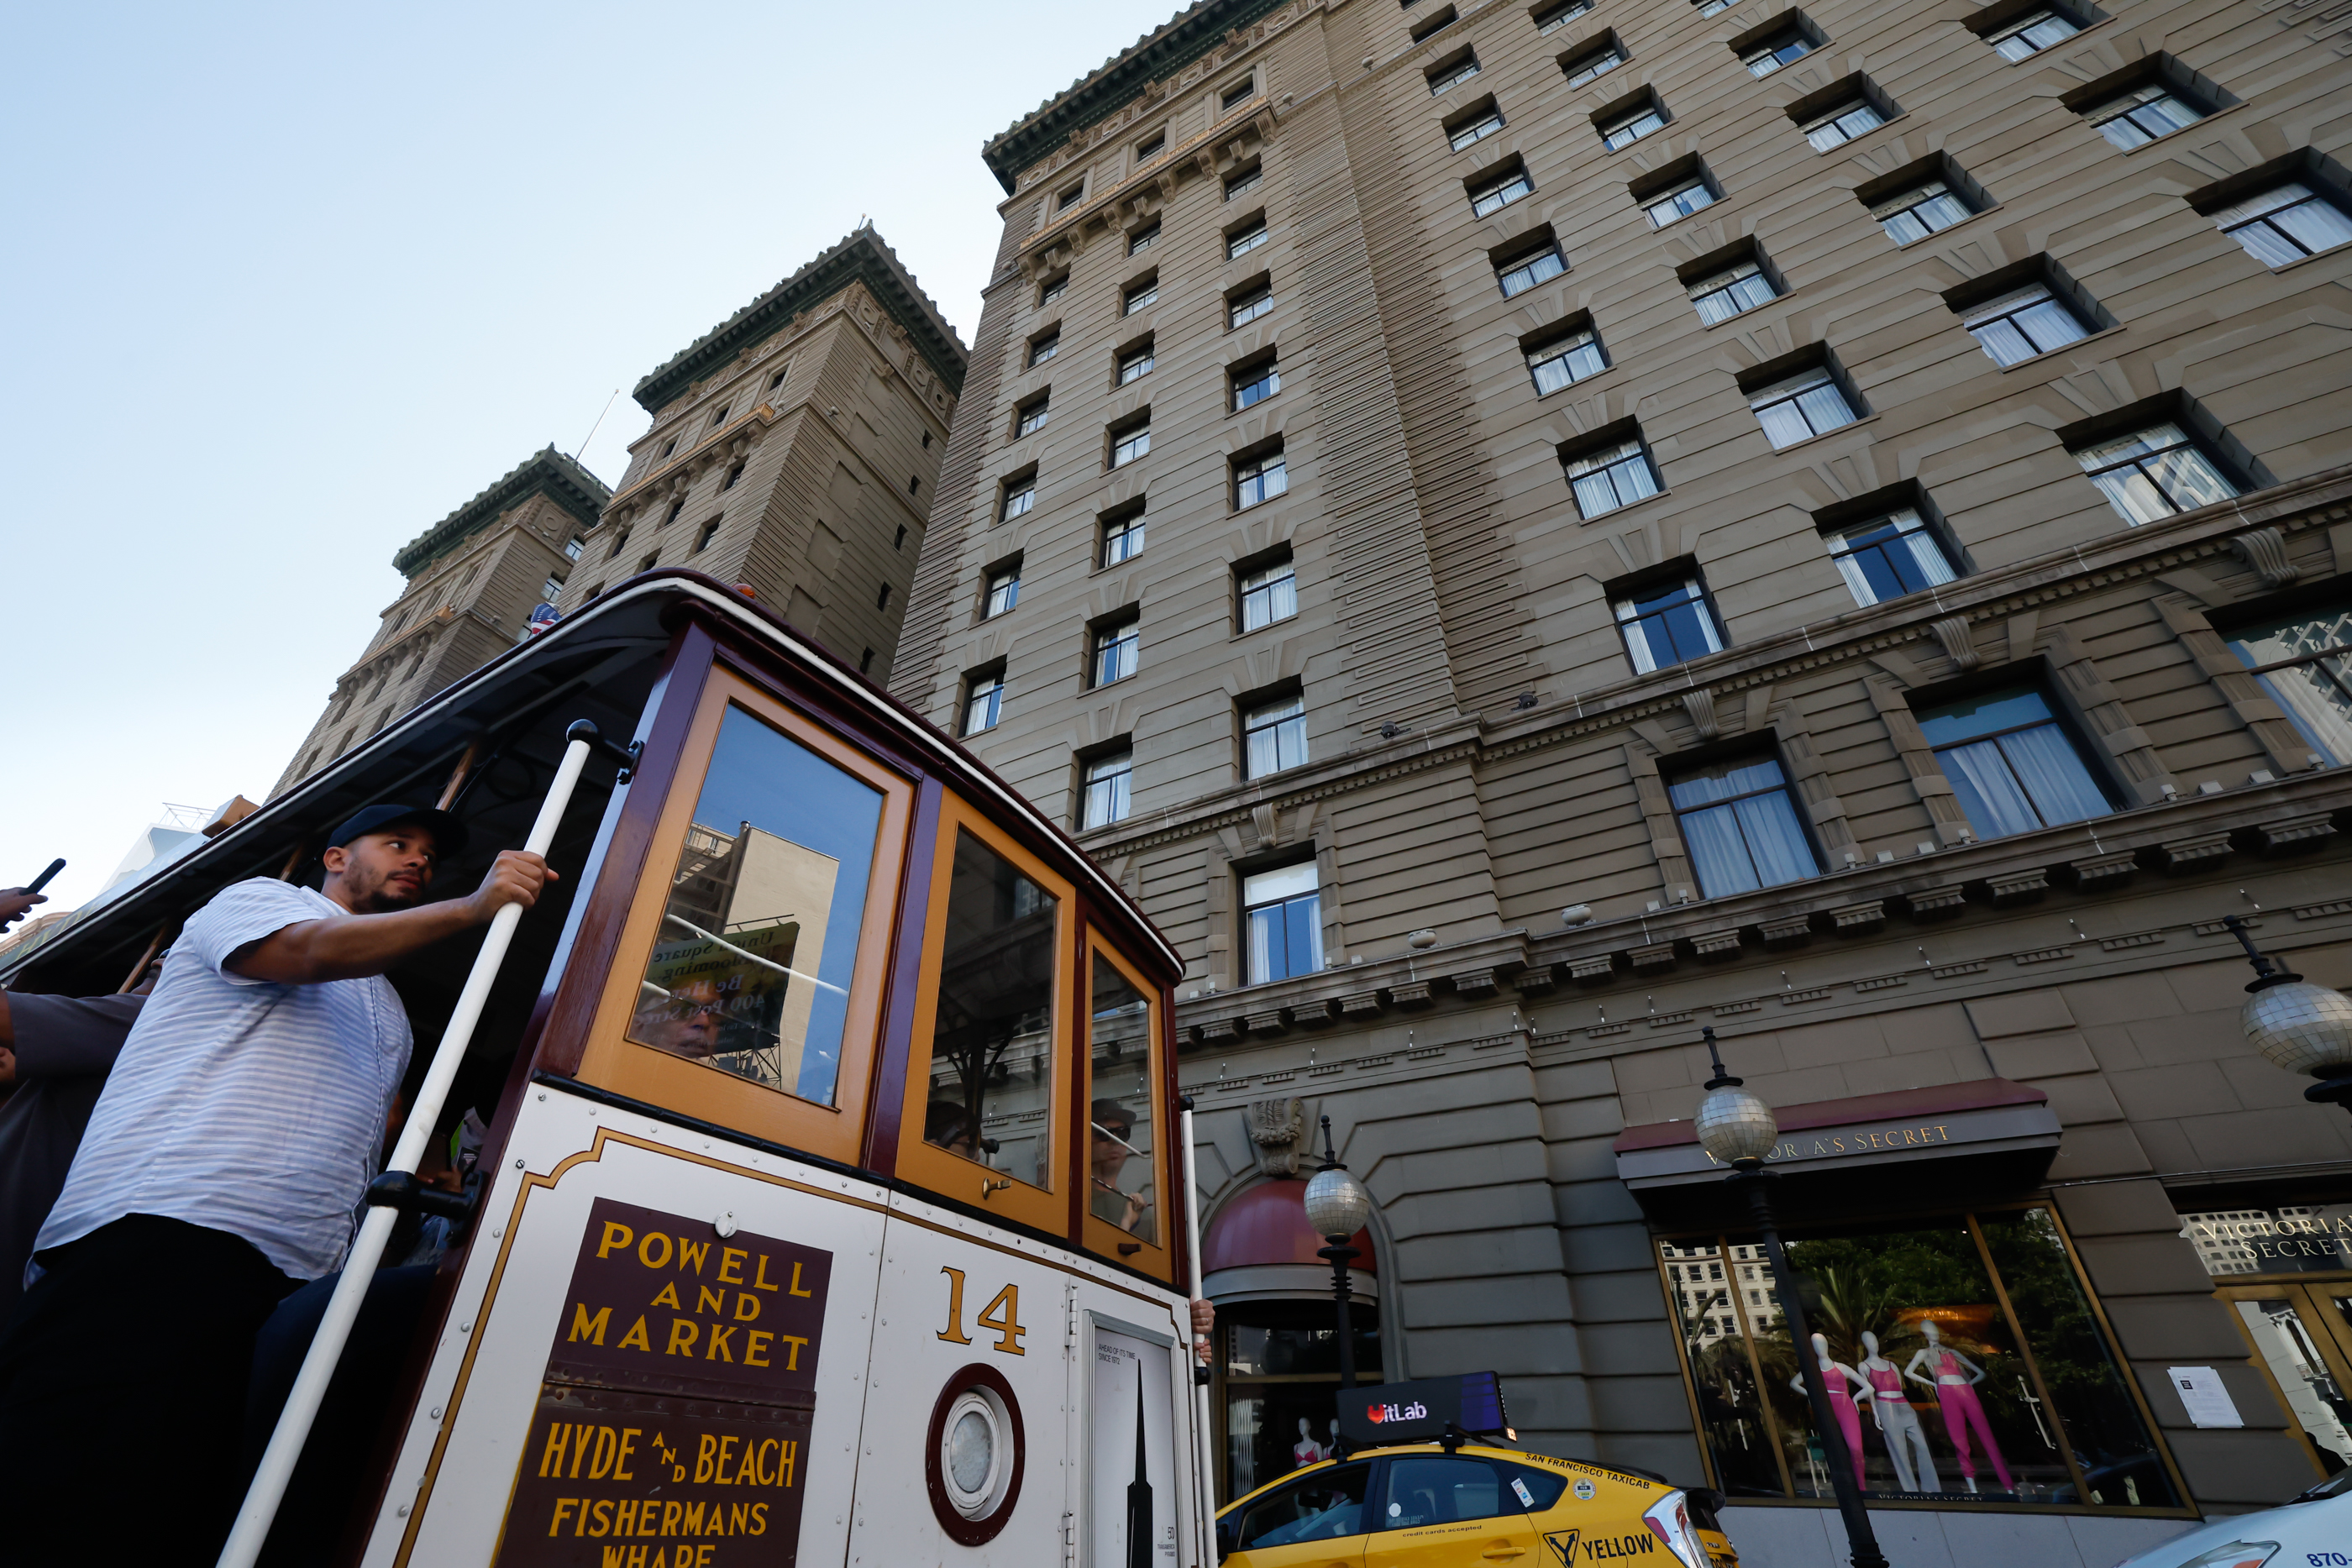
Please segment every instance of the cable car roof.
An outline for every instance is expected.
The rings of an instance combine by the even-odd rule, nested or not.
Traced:
[[[191,913],[220,888],[250,876],[276,874],[288,857],[366,803],[391,799],[430,804],[448,775],[454,756],[471,741],[539,719],[594,718],[613,740],[629,739],[673,635],[676,612],[692,605],[791,662],[796,672],[856,716],[868,729],[936,773],[993,816],[1014,821],[1062,852],[1061,867],[1098,902],[1119,908],[1151,943],[1171,975],[1181,973],[1182,959],[1116,882],[1102,873],[1061,829],[942,732],[753,600],[700,573],[666,568],[627,580],[419,705],[359,746],[208,841],[0,963],[0,985],[32,978],[31,990],[94,965],[131,962],[161,924]]]

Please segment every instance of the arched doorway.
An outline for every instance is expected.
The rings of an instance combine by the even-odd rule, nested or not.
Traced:
[[[1218,1328],[1212,1399],[1220,1439],[1217,1469],[1221,1499],[1236,1498],[1328,1453],[1335,1435],[1333,1397],[1339,1380],[1338,1329],[1329,1262],[1316,1254],[1326,1242],[1309,1228],[1302,1204],[1303,1181],[1276,1179],[1246,1189],[1215,1212],[1203,1242],[1204,1291],[1217,1306]],[[1382,1381],[1376,1255],[1370,1231],[1359,1231],[1350,1242],[1360,1255],[1350,1270],[1350,1312],[1358,1381]]]

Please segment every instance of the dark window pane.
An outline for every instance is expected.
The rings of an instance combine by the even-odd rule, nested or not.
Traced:
[[[1378,1531],[1405,1530],[1486,1519],[1518,1511],[1494,1468],[1482,1459],[1458,1456],[1415,1456],[1391,1458],[1386,1474],[1385,1503],[1374,1523]],[[1507,1497],[1513,1506],[1507,1510],[1503,1502]]]
[[[1236,1530],[1236,1548],[1246,1551],[1311,1542],[1331,1541],[1364,1533],[1363,1500],[1370,1467],[1361,1465],[1340,1467],[1307,1478],[1255,1502],[1241,1515]]]
[[[882,804],[882,794],[740,708],[727,713],[672,881],[672,888],[627,1032],[627,1038],[825,1105],[836,1097],[842,1040]]]
[[[949,895],[932,1045],[924,1139],[1033,1186],[1052,1187],[1053,988],[1058,901],[967,830],[959,831]]]

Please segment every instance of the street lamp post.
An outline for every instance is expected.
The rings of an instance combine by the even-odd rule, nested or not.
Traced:
[[[1340,1362],[1340,1387],[1344,1390],[1355,1387],[1349,1264],[1360,1254],[1349,1241],[1369,1220],[1370,1196],[1337,1158],[1333,1150],[1330,1120],[1327,1113],[1319,1118],[1327,1147],[1319,1168],[1306,1188],[1303,1202],[1311,1228],[1329,1243],[1317,1253],[1332,1263]]]
[[[2247,1038],[2266,1059],[2285,1071],[2305,1074],[2316,1080],[2304,1093],[2314,1103],[2336,1103],[2352,1112],[2352,1000],[2338,991],[2306,982],[2257,949],[2242,917],[2231,914],[2222,920],[2244,948],[2257,977],[2244,988],[2250,996],[2242,1011],[2242,1027]]]
[[[1853,1462],[1832,1415],[1799,1291],[1776,1227],[1769,1197],[1770,1172],[1763,1163],[1778,1143],[1777,1123],[1768,1104],[1723,1069],[1712,1027],[1703,1029],[1714,1071],[1696,1120],[1700,1144],[1712,1157],[1733,1167],[1732,1181],[1743,1189],[1770,1266],[1775,1292],[1790,1331],[1815,1431],[1820,1435],[1831,1480],[1849,1541],[1853,1568],[1887,1568],[1887,1561],[1878,1546],[1854,1477]]]

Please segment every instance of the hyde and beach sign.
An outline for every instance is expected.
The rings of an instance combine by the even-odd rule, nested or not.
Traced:
[[[709,1222],[600,1198],[593,1205],[548,1360],[495,1561],[502,1568],[726,1568],[750,1563],[793,1564],[796,1556],[831,1253],[743,1230],[721,1238]]]

